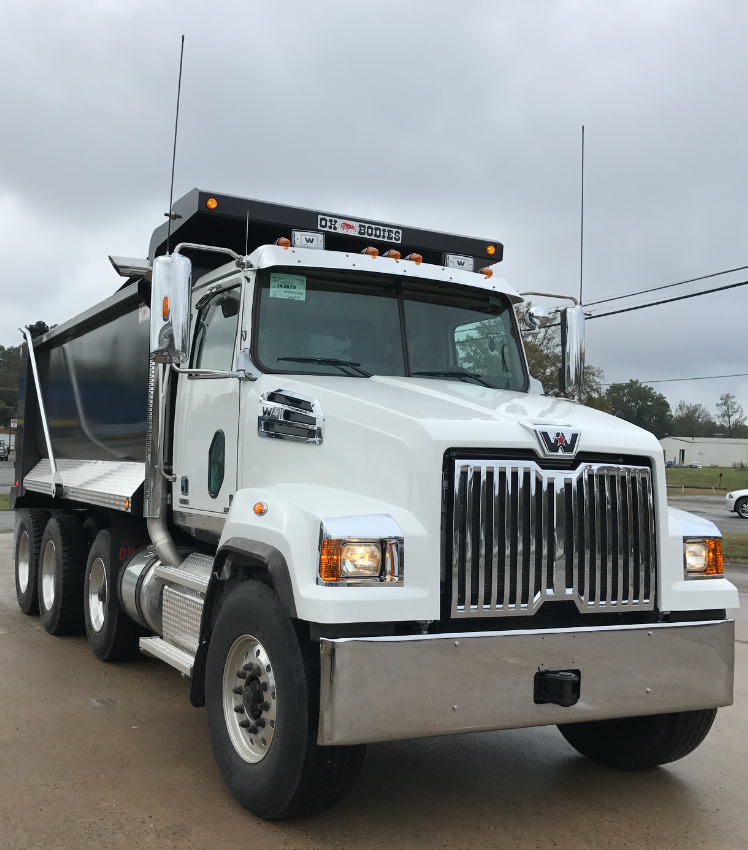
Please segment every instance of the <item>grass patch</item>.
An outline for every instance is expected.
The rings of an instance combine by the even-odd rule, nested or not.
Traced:
[[[5,494],[0,494],[0,511],[5,511],[9,510],[9,495]]]
[[[683,468],[679,469],[672,468],[666,469],[666,479],[668,484],[685,486],[686,490],[693,489],[702,489],[712,493],[712,486],[718,492],[725,492],[737,489],[748,489],[748,470],[742,470],[731,468],[714,468],[708,467],[700,469]],[[678,491],[671,487],[669,491],[671,495],[675,495]]]
[[[734,533],[725,533],[722,538],[723,542],[723,555],[725,563],[741,563],[748,564],[748,534]]]

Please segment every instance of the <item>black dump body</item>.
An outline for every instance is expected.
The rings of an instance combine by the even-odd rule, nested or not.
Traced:
[[[39,337],[34,346],[55,459],[145,461],[149,370],[149,323],[139,309],[144,301],[143,287],[133,282],[87,312]],[[28,353],[25,345],[19,384],[19,411],[17,457],[17,478],[23,478],[47,453]]]
[[[310,210],[193,189],[174,203],[173,208],[179,218],[171,223],[170,251],[180,242],[198,243],[229,248],[239,254],[250,253],[261,245],[274,244],[281,237],[292,239],[293,230],[323,232],[326,250],[359,253],[371,245],[383,253],[390,249],[397,249],[404,257],[411,253],[421,254],[425,263],[444,265],[447,253],[473,257],[475,271],[503,260],[503,246],[499,241],[444,233],[367,220],[356,216],[345,216],[325,210]],[[219,255],[189,251],[197,276],[221,265],[226,261]],[[150,259],[166,253],[168,222],[153,231],[149,252]]]
[[[34,344],[54,454],[57,460],[145,461],[149,370],[149,320],[143,305],[150,307],[150,284],[146,279],[130,278],[114,295],[80,315],[38,337]],[[323,232],[326,250],[357,253],[372,245],[380,250],[397,249],[404,258],[410,253],[420,254],[425,262],[442,266],[448,253],[473,258],[476,270],[501,260],[504,248],[499,241],[453,235],[346,217],[323,210],[314,211],[193,189],[173,204],[178,217],[171,225],[170,251],[182,242],[229,248],[242,255],[284,237],[292,240],[293,230]],[[27,351],[19,384],[19,420],[16,476],[20,481],[48,454]],[[194,279],[227,262],[227,255],[189,250]],[[167,222],[153,231],[148,258],[167,253]]]

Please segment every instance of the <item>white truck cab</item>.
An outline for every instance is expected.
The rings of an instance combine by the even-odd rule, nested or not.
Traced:
[[[719,707],[732,704],[734,629],[724,610],[738,606],[737,590],[722,575],[721,536],[713,523],[667,507],[663,456],[653,434],[575,402],[583,367],[583,316],[578,306],[560,311],[564,361],[559,398],[533,393],[514,307],[523,297],[495,274],[501,243],[439,234],[194,191],[174,206],[183,224],[154,232],[150,261],[112,259],[129,283],[99,308],[28,341],[23,421],[19,421],[16,563],[18,602],[54,635],[85,626],[93,650],[107,662],[141,649],[191,677],[191,701],[206,708],[217,765],[236,798],[261,817],[282,818],[330,806],[355,782],[366,742],[555,724],[579,752],[618,769],[652,766],[683,757],[704,739]],[[234,251],[245,222],[247,254]],[[67,404],[68,420],[44,406]]]

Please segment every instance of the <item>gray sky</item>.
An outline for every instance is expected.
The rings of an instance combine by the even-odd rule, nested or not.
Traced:
[[[427,2],[255,2],[125,0],[8,0],[0,5],[0,115],[0,344],[18,344],[17,326],[41,319],[56,324],[110,294],[119,284],[106,255],[145,256],[151,232],[167,210],[180,34],[187,35],[174,197],[197,187],[379,220],[501,239],[506,248],[500,274],[520,290],[579,291],[580,127],[586,125],[585,301],[746,264],[746,132],[748,3],[676,0]],[[747,288],[588,322],[588,360],[604,368],[607,381],[748,372],[746,345]],[[748,410],[748,377],[653,385],[671,400],[699,401],[713,409],[719,393],[731,391]],[[748,279],[744,272],[705,282],[707,287]],[[706,288],[703,282],[664,295]]]

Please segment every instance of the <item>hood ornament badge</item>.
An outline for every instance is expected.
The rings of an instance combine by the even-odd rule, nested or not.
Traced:
[[[544,456],[549,457],[560,455],[575,456],[578,449],[581,435],[581,430],[562,422],[527,423],[535,433],[537,437]]]

